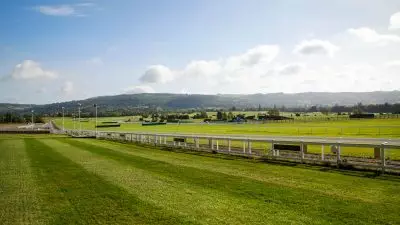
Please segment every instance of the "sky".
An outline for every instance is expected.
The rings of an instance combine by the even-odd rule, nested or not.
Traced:
[[[81,99],[97,96],[138,93],[230,94],[321,92],[351,92],[400,90],[400,0],[341,0],[331,1],[309,0],[190,0],[8,0],[0,1],[0,102],[39,104]]]

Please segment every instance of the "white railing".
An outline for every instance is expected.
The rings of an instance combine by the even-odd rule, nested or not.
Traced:
[[[188,149],[199,151],[209,151],[228,154],[256,157],[261,157],[272,160],[280,160],[314,164],[331,165],[364,169],[369,169],[392,172],[400,171],[400,161],[392,160],[387,152],[389,151],[400,151],[400,145],[399,141],[395,141],[378,139],[363,139],[351,138],[339,139],[329,138],[305,137],[301,138],[297,137],[280,137],[274,138],[258,136],[253,136],[249,137],[243,136],[184,134],[170,133],[119,132],[103,131],[81,130],[65,130],[66,134],[76,137],[89,137],[152,145]],[[369,156],[354,156],[347,154],[343,154],[342,147],[354,147],[366,149],[371,149]],[[283,144],[299,146],[299,151],[293,151],[277,149],[274,148],[275,144]],[[313,146],[318,145],[322,147],[320,153],[306,151],[309,145]]]

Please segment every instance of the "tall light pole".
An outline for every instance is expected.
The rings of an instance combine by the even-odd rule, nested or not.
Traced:
[[[76,120],[75,115],[77,114],[73,113],[72,115],[73,119],[74,130],[76,130],[76,121],[75,118]]]
[[[34,127],[34,119],[33,121],[34,115],[34,110],[31,110],[32,115],[31,115],[32,129],[33,131]]]
[[[62,120],[63,132],[65,130],[64,125],[64,111],[65,107],[62,107]]]
[[[98,108],[97,104],[94,104],[95,110],[95,131],[97,137],[97,106]]]
[[[81,134],[81,122],[80,113],[81,103],[78,103],[79,107],[78,105],[78,109],[79,123],[79,131]]]

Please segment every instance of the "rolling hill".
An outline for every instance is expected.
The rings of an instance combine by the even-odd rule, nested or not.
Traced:
[[[78,103],[81,103],[83,108],[91,108],[95,104],[108,111],[126,111],[144,108],[179,109],[202,108],[229,108],[234,106],[242,108],[249,107],[258,107],[258,105],[265,107],[277,106],[294,107],[300,107],[316,105],[332,106],[336,104],[341,105],[354,105],[360,102],[364,104],[400,103],[400,91],[379,91],[375,92],[347,92],[337,93],[317,92],[297,93],[293,94],[279,93],[262,94],[240,95],[228,94],[208,95],[192,94],[194,95],[182,94],[155,93],[129,94],[110,96],[103,96],[91,98],[83,100],[41,105],[33,105],[0,103],[0,113],[8,111],[29,112],[32,108],[39,113],[53,113],[60,110],[62,106],[67,110],[77,109]]]

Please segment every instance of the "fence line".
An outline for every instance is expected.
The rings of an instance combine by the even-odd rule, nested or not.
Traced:
[[[335,140],[331,138],[326,140],[313,140],[305,138],[302,140],[285,137],[277,139],[261,137],[227,136],[222,136],[161,133],[127,132],[96,131],[88,130],[65,130],[65,133],[74,137],[86,137],[136,143],[157,146],[163,146],[200,151],[216,152],[225,154],[238,155],[249,157],[262,157],[266,159],[274,160],[291,161],[303,163],[326,165],[331,165],[341,167],[351,167],[363,169],[400,173],[400,161],[391,160],[387,154],[387,150],[393,150],[400,151],[400,144],[391,142],[374,143],[366,141],[356,143],[356,141],[346,140],[343,141],[339,139]],[[359,157],[344,155],[341,150],[344,147],[370,148],[373,153],[374,157]],[[321,146],[321,153],[315,153],[307,151],[307,145],[317,145]],[[285,145],[298,146],[299,150],[295,151],[277,148],[278,145]]]

